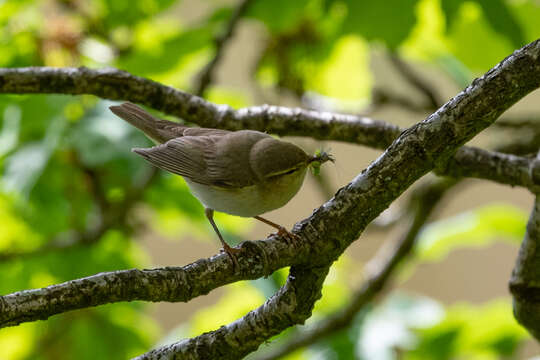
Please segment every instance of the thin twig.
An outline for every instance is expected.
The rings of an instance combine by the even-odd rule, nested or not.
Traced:
[[[194,94],[201,97],[204,97],[205,93],[209,86],[213,81],[214,74],[216,69],[216,66],[219,62],[223,54],[226,43],[231,39],[239,21],[243,17],[249,6],[252,0],[241,0],[240,4],[236,7],[223,32],[216,36],[214,40],[215,52],[214,56],[201,71],[197,77],[197,84],[194,91]]]
[[[395,53],[391,53],[389,57],[393,65],[399,72],[405,80],[415,88],[421,92],[428,100],[428,106],[432,111],[437,109],[443,104],[440,98],[437,90],[430,84],[423,79],[404,61]]]
[[[406,109],[415,113],[424,113],[429,112],[434,110],[430,105],[422,105],[418,104],[409,98],[393,92],[380,88],[374,88],[372,92],[372,102],[364,112],[368,114],[373,112],[377,110],[383,106],[390,105],[397,106],[401,108]]]
[[[527,226],[527,230],[516,261],[509,284],[509,288],[514,299],[513,305],[515,318],[540,342],[540,233],[540,197],[537,193]],[[537,160],[540,161],[540,151],[537,155]]]

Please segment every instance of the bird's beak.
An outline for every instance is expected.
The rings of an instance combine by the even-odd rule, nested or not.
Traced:
[[[311,164],[315,162],[322,164],[330,160],[333,164],[335,162],[335,158],[330,154],[324,151],[319,152],[308,160],[308,164]]]

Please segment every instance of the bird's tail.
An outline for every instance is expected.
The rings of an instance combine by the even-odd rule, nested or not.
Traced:
[[[160,119],[157,118],[138,106],[129,102],[127,102],[117,106],[110,106],[109,109],[116,115],[142,131],[151,139],[158,143],[162,143],[174,138],[183,136],[183,132],[186,127],[174,122]]]

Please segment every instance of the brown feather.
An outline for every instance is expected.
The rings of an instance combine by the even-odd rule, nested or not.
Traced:
[[[128,102],[121,105],[109,107],[112,112],[124,120],[141,130],[151,139],[158,143],[163,143],[167,141],[184,135],[184,131],[189,128],[174,122],[160,119],[155,117],[136,105]]]

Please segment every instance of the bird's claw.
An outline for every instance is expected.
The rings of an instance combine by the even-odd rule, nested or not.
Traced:
[[[288,231],[287,229],[281,226],[278,230],[277,235],[285,239],[288,244],[294,246],[292,247],[297,247],[298,244],[301,238],[297,235]]]
[[[237,268],[238,270],[239,268],[239,264],[236,255],[237,254],[243,251],[240,249],[231,247],[225,243],[222,249],[221,248],[221,252],[225,252],[230,257],[232,262],[233,262],[233,268],[235,272]]]

